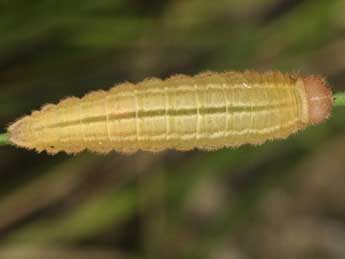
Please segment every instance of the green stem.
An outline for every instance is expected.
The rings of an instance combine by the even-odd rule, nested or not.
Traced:
[[[335,97],[334,106],[345,106],[345,92],[340,92],[338,93],[337,93],[333,96]]]
[[[0,134],[0,146],[3,145],[8,145],[10,144],[9,135],[8,133],[2,133],[4,134]]]

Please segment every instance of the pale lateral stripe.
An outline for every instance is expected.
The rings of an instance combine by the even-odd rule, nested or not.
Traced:
[[[256,129],[246,129],[239,131],[226,132],[225,138],[229,137],[230,136],[237,136],[235,137],[242,136],[248,134],[267,134],[280,129],[280,125],[275,125],[277,126],[274,126],[258,130]],[[211,134],[207,133],[201,133],[200,136],[199,140],[202,139],[216,139],[223,138],[224,134],[221,132],[215,132]],[[169,140],[189,140],[194,139],[194,133],[191,133],[185,134],[181,136],[179,134],[173,133],[171,135],[171,139]],[[143,141],[147,140],[151,141],[159,141],[164,140],[165,137],[164,134],[162,134],[154,136],[141,136],[138,141]],[[291,127],[293,125],[298,122],[298,121],[297,117],[287,123],[284,127],[285,128]],[[132,135],[130,136],[124,136],[123,139],[125,141],[135,141],[136,137]]]

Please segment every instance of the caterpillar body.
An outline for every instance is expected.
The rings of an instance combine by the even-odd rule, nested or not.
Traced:
[[[70,97],[55,105],[49,104],[12,124],[8,129],[10,140],[13,144],[40,152],[45,150],[52,155],[63,150],[67,153],[77,153],[85,149],[101,153],[106,153],[112,150],[124,153],[131,153],[141,150],[156,152],[167,149],[190,150],[195,148],[209,150],[219,149],[225,147],[235,147],[245,144],[261,144],[268,140],[285,138],[295,132],[313,124],[318,124],[329,117],[333,101],[332,93],[323,79],[317,76],[301,76],[276,72],[259,73],[247,71],[247,72],[204,73],[194,76],[177,75],[165,80],[154,78],[145,80],[137,84],[124,83],[105,91],[101,90],[90,93],[81,98]]]

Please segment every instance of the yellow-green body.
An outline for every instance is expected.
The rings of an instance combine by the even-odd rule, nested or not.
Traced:
[[[138,150],[159,151],[166,149],[189,150],[196,148],[211,150],[227,147],[234,147],[244,144],[259,144],[271,139],[284,138],[308,125],[308,107],[302,80],[295,76],[274,72],[261,74],[254,72],[228,72],[226,73],[204,73],[193,77],[183,76],[176,76],[166,80],[149,79],[137,84],[124,83],[106,91],[95,91],[81,98],[68,98],[56,105],[48,105],[13,124],[9,129],[11,140],[15,144],[40,151],[45,150],[50,153],[62,151],[69,153],[76,153],[86,149],[103,153],[113,150],[124,153],[131,153]]]

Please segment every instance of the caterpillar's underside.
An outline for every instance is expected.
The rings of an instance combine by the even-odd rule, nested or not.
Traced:
[[[69,153],[76,153],[86,149],[102,153],[114,150],[124,153],[131,153],[140,149],[155,152],[167,149],[188,150],[196,148],[210,150],[226,147],[235,147],[244,144],[260,144],[270,139],[284,138],[308,125],[321,122],[329,116],[332,106],[332,95],[323,80],[315,76],[304,77],[276,72],[263,73],[249,72],[241,73],[237,72],[215,73],[208,72],[193,77],[178,75],[166,80],[148,79],[135,85],[130,83],[124,83],[109,90],[92,92],[81,98],[68,98],[55,105],[50,104],[17,121],[9,127],[10,140],[14,144],[41,152],[45,150],[52,154],[62,151]]]

